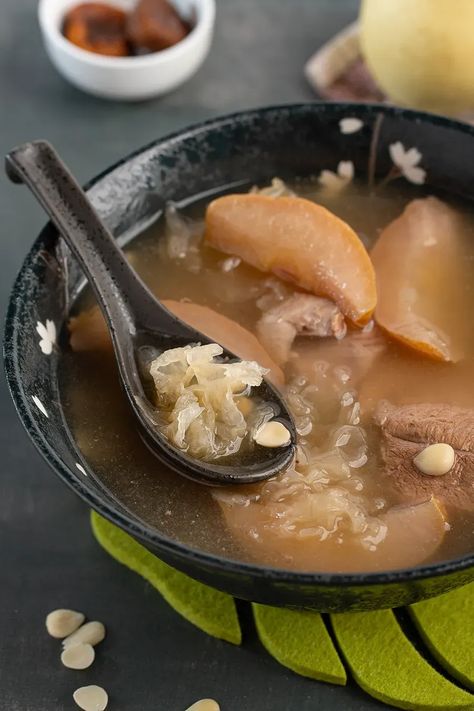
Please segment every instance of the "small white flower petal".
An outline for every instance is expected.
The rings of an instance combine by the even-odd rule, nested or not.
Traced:
[[[426,171],[418,166],[408,166],[403,170],[403,174],[406,179],[411,183],[419,185],[424,184],[426,176]]]
[[[48,319],[47,319],[45,325],[38,321],[36,327],[36,331],[41,337],[39,344],[40,348],[44,354],[49,355],[52,353],[54,345],[56,341],[56,328],[54,322]]]
[[[364,124],[360,119],[353,117],[347,117],[339,121],[339,125],[341,133],[346,134],[351,134],[357,132],[362,128]]]
[[[397,142],[389,145],[389,152],[392,160],[398,167],[403,168],[405,163],[404,164],[405,158],[405,150],[403,145],[401,142]]]
[[[337,174],[332,171],[326,170],[322,170],[317,181],[328,190],[336,192],[342,189],[352,180],[354,173],[354,167],[352,161],[341,161],[338,165],[337,170]]]
[[[48,338],[48,333],[47,329],[42,323],[38,321],[36,326],[36,330],[37,332],[43,339]]]
[[[48,339],[41,339],[39,343],[40,348],[42,352],[46,355],[50,355],[52,353],[53,349],[53,343]]]
[[[36,396],[32,396],[32,399],[36,406],[40,411],[40,412],[48,418],[49,418],[49,416],[43,404],[40,399]]]
[[[421,153],[414,147],[413,147],[406,151],[405,156],[405,166],[413,166],[417,165],[420,161],[422,157]]]
[[[390,155],[394,163],[401,171],[406,179],[415,184],[424,184],[426,176],[426,171],[417,165],[423,156],[418,149],[414,147],[407,150],[400,141],[389,146]]]
[[[352,180],[354,176],[354,164],[350,161],[340,161],[337,168],[338,175],[348,181]]]
[[[50,340],[54,343],[56,342],[56,327],[53,321],[52,321],[48,319],[46,321],[46,329]]]
[[[322,170],[318,178],[318,182],[325,187],[331,189],[340,189],[342,181],[338,175],[332,171],[326,170]]]

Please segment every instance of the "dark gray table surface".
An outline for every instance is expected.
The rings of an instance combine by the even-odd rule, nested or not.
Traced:
[[[176,615],[148,584],[110,559],[97,545],[90,534],[87,508],[55,478],[30,443],[17,420],[2,378],[0,405],[0,427],[2,462],[0,485],[0,711],[49,711],[75,708],[71,694],[80,684],[100,683],[110,692],[110,711],[182,711],[196,699],[209,695],[220,702],[222,711],[325,711],[331,709],[357,710],[383,708],[352,685],[345,689],[306,680],[282,668],[263,651],[253,629],[247,629],[242,649],[209,638]],[[314,98],[301,73],[304,62],[319,45],[356,16],[358,0],[219,0],[215,41],[210,55],[196,76],[183,87],[162,99],[140,104],[109,103],[78,92],[58,77],[44,53],[36,22],[36,0],[0,0],[0,154],[22,141],[41,137],[51,140],[83,182],[133,149],[172,130],[210,116],[264,104],[306,100]],[[3,315],[11,284],[25,254],[45,220],[27,190],[12,186],[0,175],[0,219],[1,231],[0,296]],[[107,624],[108,635],[91,670],[76,673],[60,667],[57,643],[47,637],[42,624],[47,611],[63,606],[79,609]]]

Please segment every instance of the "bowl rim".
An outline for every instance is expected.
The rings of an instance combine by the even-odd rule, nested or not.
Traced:
[[[49,9],[50,0],[39,0],[37,11],[39,24],[43,34],[47,38],[64,52],[80,62],[90,65],[91,67],[118,70],[145,69],[149,68],[154,69],[159,65],[178,61],[186,54],[194,49],[197,42],[204,38],[211,32],[214,25],[216,9],[215,0],[190,0],[196,13],[196,22],[189,33],[175,45],[162,50],[139,56],[119,57],[108,56],[89,51],[75,45],[62,34],[59,24],[51,19]]]
[[[143,523],[139,523],[102,498],[100,491],[88,491],[78,474],[64,463],[43,435],[33,416],[29,398],[25,394],[19,374],[16,336],[19,329],[17,311],[22,301],[22,288],[25,276],[31,268],[45,231],[51,226],[49,221],[38,235],[23,261],[11,291],[4,327],[4,364],[8,386],[17,412],[24,427],[42,456],[59,477],[92,508],[111,522],[160,553],[169,554],[176,559],[191,561],[200,565],[203,569],[224,571],[230,574],[302,587],[344,587],[374,587],[379,585],[412,583],[430,578],[445,576],[474,567],[474,552],[449,560],[408,568],[374,572],[346,573],[296,571],[241,561],[196,549],[168,537]],[[83,188],[88,191],[118,168],[151,149],[177,142],[206,131],[222,127],[240,120],[248,120],[269,113],[288,110],[301,111],[313,109],[317,111],[347,111],[358,117],[378,113],[451,128],[474,137],[474,125],[437,115],[393,106],[370,103],[313,101],[313,102],[286,103],[243,110],[205,120],[168,134],[141,147],[119,160],[87,182]]]

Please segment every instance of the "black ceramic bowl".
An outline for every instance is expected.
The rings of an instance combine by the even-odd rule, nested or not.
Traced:
[[[357,176],[364,180],[385,176],[393,166],[389,146],[400,142],[405,148],[416,147],[420,154],[406,154],[403,168],[408,179],[420,180],[422,167],[430,190],[474,199],[474,129],[470,126],[434,116],[387,107],[364,105],[315,103],[259,109],[213,120],[160,140],[136,152],[99,176],[88,187],[88,196],[121,244],[129,240],[157,218],[167,200],[179,201],[234,183],[263,182],[277,175],[283,178],[318,174],[323,168],[335,171],[340,161],[352,161]],[[474,554],[446,562],[393,572],[362,574],[334,574],[300,573],[261,567],[207,554],[161,535],[125,510],[93,476],[84,476],[80,455],[62,413],[57,374],[59,350],[44,354],[40,346],[36,325],[51,319],[59,330],[84,280],[78,266],[49,223],[35,242],[24,263],[13,290],[7,318],[5,336],[5,364],[11,392],[20,417],[34,443],[56,473],[93,508],[146,545],[156,555],[187,574],[240,598],[276,605],[303,606],[327,612],[399,606],[446,591],[474,579]]]

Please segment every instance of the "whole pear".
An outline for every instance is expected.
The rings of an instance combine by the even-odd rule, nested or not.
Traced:
[[[368,66],[378,84],[393,102],[415,108],[453,115],[462,115],[474,111],[474,0],[385,0],[362,0],[360,15],[362,51]]]

